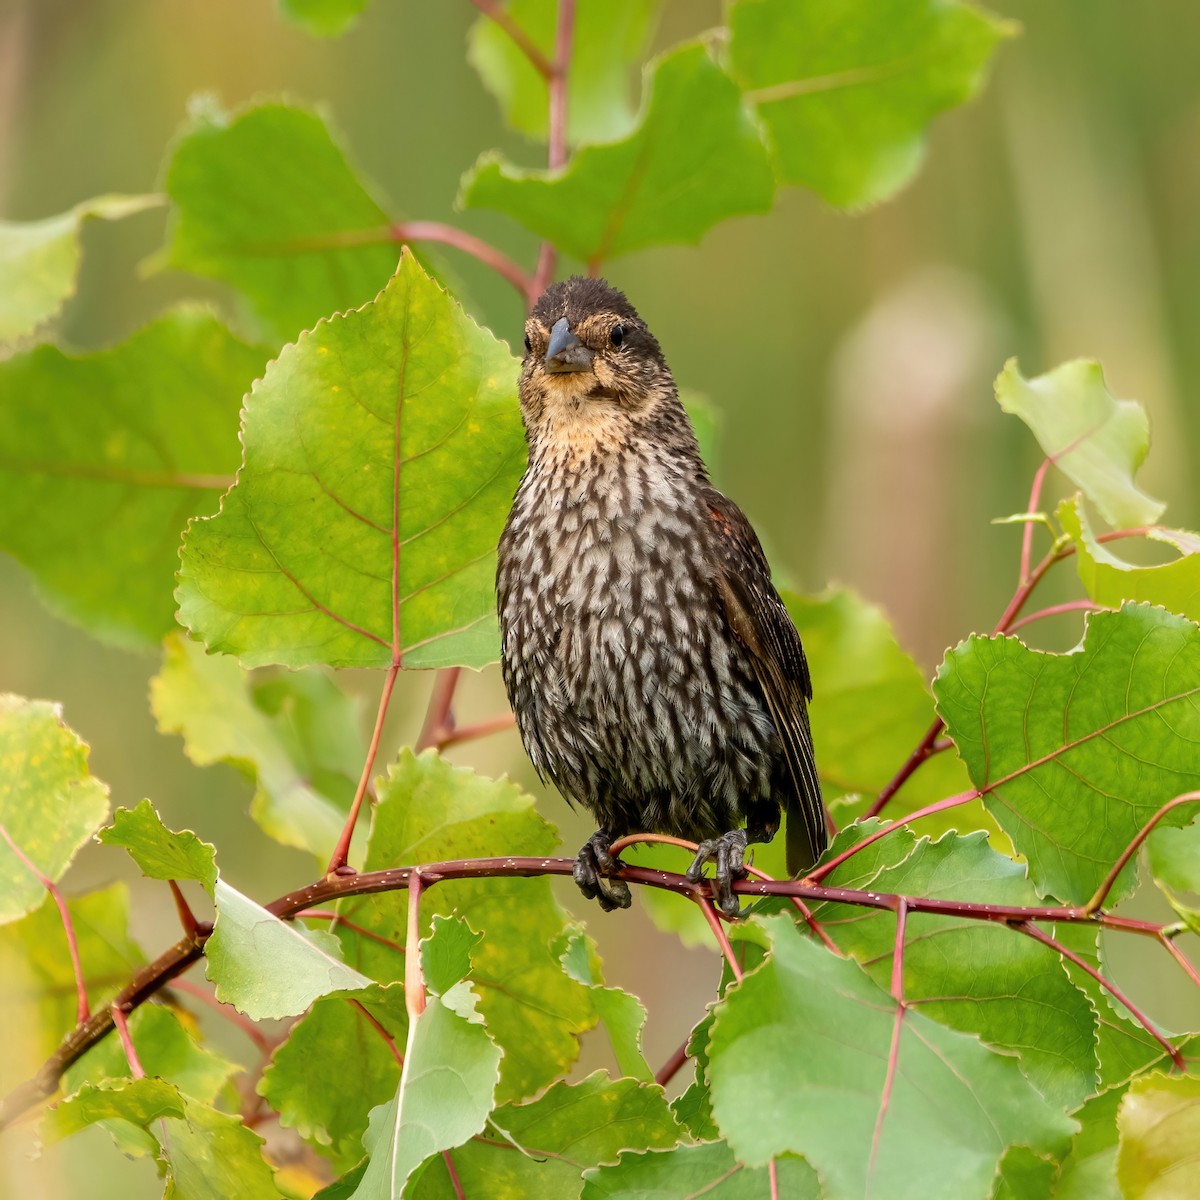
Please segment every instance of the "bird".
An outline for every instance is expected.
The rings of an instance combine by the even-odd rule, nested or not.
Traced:
[[[529,456],[498,545],[496,584],[503,680],[525,750],[540,778],[592,813],[599,826],[574,860],[573,877],[584,896],[608,911],[629,907],[632,898],[611,843],[632,832],[670,834],[699,844],[686,876],[697,884],[713,863],[712,901],[730,919],[741,913],[733,884],[744,875],[748,843],[770,842],[786,815],[787,865],[793,877],[815,864],[827,845],[827,832],[808,709],[813,687],[802,642],[775,587],[759,538],[737,505],[713,487],[661,345],[623,293],[599,278],[576,276],[547,286],[528,314],[517,390]]]

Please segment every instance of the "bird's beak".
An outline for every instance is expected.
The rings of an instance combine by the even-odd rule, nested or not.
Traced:
[[[591,368],[593,353],[574,334],[570,329],[566,318],[562,317],[552,327],[544,361],[545,371],[552,373],[565,373],[586,371]]]

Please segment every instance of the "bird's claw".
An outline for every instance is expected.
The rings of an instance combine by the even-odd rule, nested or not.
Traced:
[[[575,861],[572,874],[575,882],[586,899],[597,899],[603,911],[630,908],[632,898],[628,885],[621,879],[612,877],[624,864],[610,852],[611,837],[606,831],[601,830],[593,834],[581,849]]]
[[[686,873],[688,880],[695,884],[704,878],[704,866],[711,861],[716,865],[712,881],[713,901],[722,914],[732,920],[739,918],[743,911],[737,898],[732,889],[733,883],[746,876],[745,860],[748,838],[745,829],[734,829],[715,838],[706,839],[699,844],[696,855]]]

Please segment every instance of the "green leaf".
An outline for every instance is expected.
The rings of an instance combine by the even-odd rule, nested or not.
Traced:
[[[143,1129],[164,1117],[182,1117],[184,1113],[183,1101],[176,1086],[163,1079],[148,1076],[140,1079],[109,1079],[96,1084],[86,1083],[48,1111],[41,1127],[43,1135],[50,1142],[58,1141],[95,1123],[116,1120],[130,1122]],[[149,1145],[142,1144],[143,1151],[153,1152],[154,1144],[151,1138]]]
[[[936,716],[927,680],[911,657],[901,648],[884,612],[847,588],[835,588],[813,598],[785,591],[784,600],[801,636],[818,692],[814,706],[814,735],[817,759],[827,799],[850,793],[862,794],[864,801],[848,811],[855,813],[875,799],[921,740]],[[891,803],[888,816],[905,814],[943,797],[967,790],[970,782],[962,765],[952,754],[939,754],[928,760]],[[944,817],[946,824],[922,825],[922,831],[964,826],[964,812],[958,808]]]
[[[1016,360],[1011,358],[995,382],[996,398],[1003,410],[1018,416],[1030,428],[1046,455],[1099,509],[1107,522],[1118,529],[1155,523],[1166,506],[1139,489],[1133,479],[1149,450],[1149,422],[1143,406],[1134,401],[1116,399],[1107,388],[1100,363],[1087,360],[1069,361],[1050,372],[1028,380],[1021,375]]]
[[[1157,827],[1148,840],[1148,860],[1155,882],[1159,885],[1193,892],[1200,891],[1200,826],[1194,821],[1183,828],[1167,828]],[[1178,904],[1168,895],[1178,911]]]
[[[1053,1158],[1039,1155],[1025,1147],[1015,1146],[1008,1150],[1001,1161],[992,1200],[1050,1200],[1051,1189],[1058,1164]]]
[[[1121,1103],[1118,1115],[1120,1139],[1116,1166],[1122,1195],[1126,1200],[1190,1200],[1200,1192],[1200,1078],[1155,1075],[1133,1081]]]
[[[354,27],[368,0],[277,0],[280,13],[286,20],[311,35],[322,37],[337,37]]]
[[[492,1200],[518,1200],[538,1196],[567,1200],[579,1197],[583,1186],[582,1169],[604,1162],[615,1162],[620,1151],[672,1147],[681,1133],[664,1100],[661,1088],[626,1079],[612,1081],[597,1071],[578,1083],[557,1082],[530,1104],[504,1104],[493,1113],[485,1140],[472,1141],[454,1150],[451,1156],[462,1191],[454,1192],[443,1162],[434,1160],[411,1191],[415,1200],[449,1200],[456,1195],[485,1196]]]
[[[0,924],[14,920],[37,908],[46,897],[45,889],[35,870],[54,882],[61,878],[77,852],[105,819],[109,810],[108,787],[88,774],[88,746],[63,722],[61,706],[0,693],[0,831]]]
[[[465,978],[470,973],[472,952],[482,939],[482,935],[473,931],[463,918],[439,913],[435,915],[431,923],[431,934],[420,941],[421,964],[426,986],[436,995],[442,995]]]
[[[1145,605],[1126,604],[1120,611],[1090,614],[1082,646],[1064,655],[1033,651],[1014,638],[973,637],[948,652],[934,685],[939,711],[985,802],[1029,864],[1030,875],[1039,892],[1082,904],[1092,896],[1121,852],[1161,805],[1178,794],[1200,786],[1200,764],[1194,750],[1200,736],[1200,628],[1185,619]],[[1127,867],[1112,894],[1113,901],[1129,890],[1136,873]],[[1179,826],[1195,814],[1186,808],[1167,815],[1165,822]]]
[[[396,1093],[401,1071],[390,1047],[359,1008],[340,995],[318,999],[307,1013],[292,1026],[285,1041],[276,1049],[258,1087],[259,1092],[279,1115],[281,1125],[294,1129],[314,1148],[331,1159],[339,1170],[346,1171],[362,1157],[362,1136],[367,1131],[369,1110],[387,1102]],[[375,987],[358,992],[355,996],[402,1046],[408,1034],[402,987]]]
[[[720,1134],[712,1118],[710,1093],[707,1086],[697,1080],[671,1102],[671,1109],[676,1118],[689,1132],[694,1140],[698,1142],[719,1140]]]
[[[909,1009],[899,1028],[898,1058],[889,1096],[883,1097],[897,1006],[855,963],[834,956],[801,935],[786,915],[764,922],[775,949],[761,968],[730,989],[717,1011],[709,1047],[713,1110],[718,1125],[740,1160],[758,1167],[785,1151],[803,1155],[820,1174],[829,1200],[857,1200],[868,1192],[876,1200],[956,1200],[988,1194],[998,1162],[1010,1144],[1050,1151],[1072,1133],[1072,1123],[1025,1081],[1014,1059],[991,1053],[974,1038],[946,1028]],[[770,1119],[764,1119],[762,1097],[771,1096]]]
[[[214,847],[190,831],[176,833],[167,829],[149,801],[144,799],[134,810],[119,808],[114,816],[112,824],[98,832],[97,840],[105,844],[124,846],[147,877],[162,880],[195,880],[201,882],[211,895],[217,879]]]
[[[905,1000],[936,1021],[966,1033],[975,1033],[990,1046],[1018,1056],[1025,1075],[1052,1104],[1070,1110],[1097,1088],[1096,1021],[1087,999],[1069,980],[1058,955],[1007,927],[966,922],[960,918],[913,912],[907,917],[903,983]],[[934,844],[923,838],[897,865],[887,866],[857,884],[867,890],[921,897],[1020,906],[1039,903],[1023,867],[990,849],[982,831],[961,837],[949,833]],[[822,904],[813,910],[839,947],[858,960],[881,987],[889,986],[895,937],[895,914],[855,906]],[[839,875],[837,886],[848,886]]]
[[[1099,604],[1117,608],[1125,600],[1142,601],[1159,605],[1194,621],[1200,620],[1200,535],[1188,531],[1153,528],[1146,533],[1149,539],[1171,547],[1179,555],[1173,561],[1151,566],[1140,566],[1124,561],[1097,541],[1084,510],[1081,497],[1077,495],[1062,502],[1057,509],[1058,519],[1075,546],[1075,558],[1080,579],[1090,598]]]
[[[519,169],[487,153],[464,178],[460,200],[466,206],[498,209],[582,261],[597,262],[647,246],[681,242],[695,244],[712,225],[730,216],[768,211],[775,189],[765,149],[736,87],[700,44],[688,44],[651,63],[643,111],[634,132],[621,141],[580,149],[563,169],[551,172]]]
[[[76,997],[75,980],[62,921],[56,905],[47,897],[40,907],[23,920],[0,927],[0,1009],[5,1015],[5,1053],[0,1055],[0,1095],[30,1077],[76,1025]],[[145,957],[128,936],[128,894],[123,885],[117,884],[68,900],[92,1012],[97,1010],[127,983],[133,972],[145,963]]]
[[[501,1052],[477,1017],[473,1021],[448,1006],[447,998],[437,997],[410,1026],[400,1085],[393,1099],[372,1111],[363,1142],[371,1159],[353,1196],[357,1200],[389,1200],[401,1194],[410,1175],[427,1157],[462,1144],[484,1129],[498,1081]]]
[[[115,348],[75,357],[47,344],[0,363],[0,513],[0,545],[33,573],[51,607],[98,637],[135,649],[155,643],[176,624],[170,584],[178,565],[179,535],[190,516],[215,510],[218,494],[229,485],[238,462],[237,416],[243,394],[263,367],[264,353],[241,342],[210,314],[185,308],[168,313]]]
[[[664,1150],[622,1154],[619,1163],[587,1172],[582,1200],[678,1200],[679,1196],[702,1197],[706,1200],[759,1200],[773,1194],[767,1168],[746,1166],[738,1161],[726,1143],[718,1141],[694,1146],[681,1145]],[[816,1172],[802,1159],[784,1155],[777,1163],[778,1194],[793,1200],[821,1200],[822,1192]]]
[[[0,343],[33,333],[39,326],[57,316],[66,300],[74,294],[81,256],[81,230],[84,220],[90,218],[117,220],[162,204],[161,198],[156,196],[104,195],[90,199],[59,215],[30,222],[0,221]]]
[[[150,684],[151,706],[161,731],[182,734],[189,758],[201,766],[227,761],[257,782],[250,814],[276,840],[311,852],[325,863],[341,831],[353,796],[365,749],[359,728],[359,704],[319,671],[303,671],[270,678],[252,677],[231,658],[206,654],[202,646],[178,634],[165,642],[163,668]]]
[[[228,1200],[232,1196],[242,1200],[278,1200],[279,1192],[275,1186],[273,1172],[262,1156],[262,1139],[244,1125],[240,1119],[184,1097],[184,1115],[182,1119],[168,1118],[164,1121],[162,1158],[168,1182],[164,1200]]]
[[[217,999],[232,1005],[255,1021],[302,1014],[318,997],[340,990],[354,990],[370,986],[371,980],[333,956],[325,946],[324,936],[309,935],[294,921],[282,921],[220,879],[215,888],[217,915],[214,931],[205,946],[206,976],[215,984]]]
[[[288,341],[332,312],[355,308],[377,295],[395,269],[398,253],[390,233],[390,219],[359,179],[323,116],[313,110],[278,102],[260,102],[227,115],[210,102],[200,107],[177,139],[165,169],[165,189],[174,208],[164,259],[166,265],[227,282],[244,296],[275,341]]]
[[[480,1008],[489,1032],[504,1051],[499,1099],[506,1100],[528,1096],[564,1073],[578,1056],[578,1035],[595,1024],[596,1016],[587,991],[567,975],[558,959],[566,928],[566,914],[553,899],[549,878],[444,881],[422,896],[422,928],[427,930],[436,913],[459,916],[484,937],[474,951],[470,981],[480,995]],[[490,780],[452,765],[430,751],[416,757],[406,749],[384,779],[379,780],[365,868],[369,870],[408,864],[499,855],[550,855],[558,842],[554,829],[536,813],[532,799],[507,780]],[[407,904],[405,896],[352,897],[340,903],[339,912],[351,921],[401,946],[406,942]],[[404,960],[392,949],[338,926],[348,962],[382,982],[403,978]]]
[[[640,57],[655,23],[662,0],[583,0],[576,9],[567,95],[567,137],[571,143],[609,141],[628,134],[636,114],[630,100],[631,67]],[[507,124],[520,132],[544,139],[547,135],[549,102],[547,80],[531,64],[527,55],[495,20],[481,15],[468,33],[468,58],[500,106]],[[504,6],[510,19],[529,36],[548,62],[553,62],[558,0],[512,0]]]
[[[593,941],[579,931],[571,936],[560,959],[568,976],[590,989],[591,1001],[608,1034],[620,1074],[648,1083],[653,1081],[654,1076],[645,1059],[642,1041],[647,1013],[640,1000],[621,988],[603,986],[600,961]]]
[[[128,1027],[141,1064],[147,1075],[168,1081],[188,1096],[205,1103],[213,1103],[239,1067],[198,1043],[181,1019],[180,1012],[162,1003],[151,1002],[140,1005],[128,1017]],[[65,1072],[63,1084],[73,1089],[88,1083],[100,1085],[106,1080],[129,1076],[130,1068],[119,1039],[113,1035],[100,1041]],[[183,1012],[188,1022],[194,1027],[194,1018]]]
[[[406,252],[396,275],[374,303],[323,323],[281,352],[247,400],[243,430],[245,462],[217,517],[192,523],[185,536],[179,586],[180,619],[213,650],[236,654],[247,664],[387,666],[395,661],[408,668],[485,665],[499,657],[494,595],[495,549],[525,457],[515,391],[516,364],[505,346],[477,326]]]
[[[999,40],[1016,32],[1016,26],[956,0],[741,0],[730,11],[729,67],[767,128],[779,181],[811,187],[832,204],[853,208],[885,199],[912,178],[924,155],[924,129],[938,113],[971,99],[982,86],[989,57]]]
[[[1061,1164],[1052,1194],[1054,1200],[1121,1200],[1116,1174],[1118,1137],[1116,1123],[1119,1104],[1123,1097],[1125,1088],[1113,1088],[1094,1097],[1072,1114],[1081,1124],[1080,1132],[1073,1138],[1069,1152]]]

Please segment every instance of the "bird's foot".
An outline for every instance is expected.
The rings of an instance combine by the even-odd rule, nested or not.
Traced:
[[[711,861],[716,865],[712,882],[714,903],[728,919],[737,919],[742,913],[739,901],[731,886],[747,874],[744,863],[748,840],[747,830],[735,829],[714,838],[706,839],[699,844],[696,856],[686,872],[686,877],[695,884],[704,878],[704,865]]]
[[[605,830],[597,830],[582,847],[574,863],[573,879],[586,899],[597,899],[603,911],[628,908],[631,904],[631,894],[628,886],[622,879],[610,877],[625,864],[610,853],[611,835]]]

